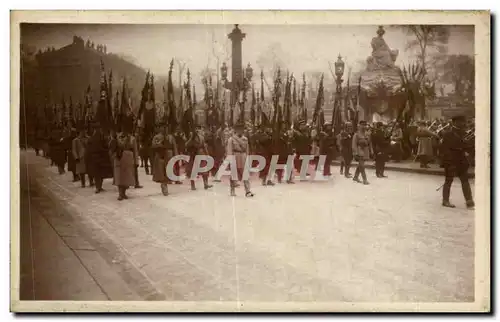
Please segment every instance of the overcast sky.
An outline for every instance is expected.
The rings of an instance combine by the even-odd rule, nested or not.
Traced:
[[[52,46],[58,48],[71,43],[73,35],[78,35],[85,40],[89,39],[97,44],[106,44],[108,52],[123,54],[134,58],[137,64],[157,74],[167,75],[171,58],[176,57],[185,60],[194,75],[198,75],[202,69],[208,65],[215,69],[216,61],[212,53],[215,51],[220,57],[224,57],[224,46],[228,42],[227,35],[233,29],[234,25],[100,25],[92,24],[80,25],[41,24],[23,26],[21,33],[21,42],[41,48]],[[367,58],[372,52],[370,41],[376,34],[378,26],[372,25],[325,25],[321,26],[275,25],[240,25],[240,29],[246,34],[243,44],[243,66],[250,62],[254,69],[254,81],[257,81],[261,67],[265,69],[271,66],[258,66],[258,56],[275,46],[289,69],[297,75],[305,71],[319,70],[329,75],[328,63],[336,60],[339,53],[343,56],[348,67],[357,68],[356,62]],[[448,49],[450,54],[474,55],[474,26],[452,26]],[[415,52],[405,51],[405,45],[410,38],[399,29],[386,27],[385,39],[390,48],[400,50],[396,65],[415,61]]]

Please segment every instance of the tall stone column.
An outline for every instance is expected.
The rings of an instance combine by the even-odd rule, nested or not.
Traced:
[[[228,36],[232,43],[232,76],[231,83],[232,81],[231,96],[231,106],[233,106],[236,102],[239,91],[243,88],[243,80],[242,55],[242,42],[246,35],[238,27],[237,23],[232,31]]]

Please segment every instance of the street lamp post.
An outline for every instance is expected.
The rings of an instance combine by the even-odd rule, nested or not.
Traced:
[[[231,91],[230,102],[230,118],[229,123],[233,126],[234,118],[234,105],[238,102],[243,110],[242,115],[244,115],[244,104],[246,100],[245,96],[247,90],[250,88],[251,80],[253,76],[253,70],[249,64],[243,73],[242,64],[242,40],[245,38],[246,34],[241,32],[241,31],[236,23],[235,27],[228,36],[232,43],[232,79],[228,80],[227,75],[228,67],[224,61],[221,67],[221,79],[223,87]],[[239,98],[241,92],[243,92],[243,97],[240,103]]]
[[[343,83],[342,77],[344,73],[345,64],[342,60],[342,58],[340,54],[339,54],[338,58],[334,65],[335,66],[336,86],[336,94],[335,105],[333,110],[332,121],[332,126],[336,127],[335,126],[338,121],[337,119],[340,115],[339,110],[341,108],[342,90],[342,81]]]

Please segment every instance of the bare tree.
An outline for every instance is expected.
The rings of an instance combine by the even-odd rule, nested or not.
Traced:
[[[400,27],[407,33],[405,34],[415,37],[407,43],[406,49],[417,49],[418,53],[417,55],[422,69],[423,69],[426,74],[430,56],[441,56],[446,54],[450,34],[450,30],[449,26],[439,25],[408,25]]]

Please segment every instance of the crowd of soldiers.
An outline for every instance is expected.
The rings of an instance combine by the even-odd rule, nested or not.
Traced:
[[[174,166],[175,175],[180,176],[182,168],[189,179],[196,155],[207,155],[213,158],[215,167],[200,174],[204,189],[210,189],[209,178],[216,182],[222,181],[216,175],[225,158],[229,155],[236,155],[239,181],[243,180],[246,197],[253,196],[249,182],[241,177],[247,155],[252,154],[263,156],[267,164],[258,174],[263,186],[273,186],[274,173],[269,173],[272,155],[278,155],[278,164],[285,165],[290,155],[294,155],[293,168],[299,173],[307,160],[301,159],[301,155],[314,155],[310,165],[316,170],[322,171],[323,176],[331,177],[331,162],[340,158],[340,174],[364,185],[369,184],[365,170],[365,162],[375,160],[375,174],[377,178],[386,178],[384,171],[394,142],[401,144],[403,137],[401,128],[394,124],[377,123],[371,126],[364,121],[355,124],[345,122],[340,133],[335,134],[332,124],[327,122],[319,133],[303,120],[297,121],[292,128],[275,135],[271,126],[262,124],[254,128],[239,122],[230,128],[227,124],[221,127],[212,126],[204,128],[198,124],[188,136],[179,129],[170,129],[166,123],[157,124],[155,136],[141,135],[140,129],[134,129],[133,117],[124,118],[120,132],[105,133],[96,121],[90,127],[53,125],[49,133],[44,130],[36,132],[36,138],[31,144],[38,156],[43,150],[43,156],[51,160],[51,164],[57,167],[59,173],[71,172],[73,182],[81,181],[81,187],[86,187],[88,181],[89,187],[95,187],[95,193],[103,193],[102,181],[110,178],[118,189],[118,200],[128,199],[126,192],[130,187],[142,188],[139,182],[138,168],[144,168],[146,173],[152,176],[152,180],[160,184],[163,195],[168,195],[168,184],[183,184],[180,180],[173,181],[167,176],[166,166],[172,157],[183,154],[190,157],[189,162],[177,161]],[[443,187],[443,206],[454,207],[449,201],[450,187],[455,175],[461,179],[467,206],[474,207],[467,175],[470,158],[466,155],[472,151],[464,138],[470,137],[466,131],[465,118],[459,117],[454,119],[450,126],[437,133],[424,122],[419,122],[416,134],[419,144],[417,151],[422,167],[427,166],[428,140],[440,137],[441,161],[445,170],[446,181]],[[276,169],[277,183],[294,184],[294,174],[285,177],[284,169]],[[230,194],[234,196],[238,182],[230,179]],[[350,174],[353,160],[357,161],[354,175]],[[319,156],[325,156],[326,160],[321,170]],[[191,190],[196,190],[195,180],[190,180]]]

